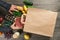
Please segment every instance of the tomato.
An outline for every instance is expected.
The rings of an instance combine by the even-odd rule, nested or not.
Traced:
[[[0,17],[0,23],[2,23],[3,19],[4,18]]]

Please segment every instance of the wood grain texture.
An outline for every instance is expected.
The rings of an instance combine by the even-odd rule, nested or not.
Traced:
[[[27,32],[28,32],[41,35],[52,37],[53,37],[54,30],[56,21],[57,16],[57,12],[54,12],[46,10],[34,8],[29,8],[28,11],[27,18],[25,24],[24,31]]]

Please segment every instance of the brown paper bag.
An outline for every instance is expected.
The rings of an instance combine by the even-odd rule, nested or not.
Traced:
[[[36,34],[42,35],[50,37],[54,36],[53,35],[54,30],[57,17],[57,12],[54,12],[46,10],[34,8],[30,8],[29,7],[28,12],[25,24],[24,29],[25,32],[28,32]]]

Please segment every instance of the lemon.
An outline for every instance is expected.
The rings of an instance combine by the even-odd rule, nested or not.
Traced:
[[[24,37],[24,39],[29,40],[30,36],[29,38],[29,35],[25,34]]]

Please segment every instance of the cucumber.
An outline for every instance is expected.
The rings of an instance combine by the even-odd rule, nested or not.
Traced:
[[[33,4],[33,3],[28,1],[24,1],[22,2],[26,5],[32,6]]]
[[[14,16],[18,16],[19,17],[20,16],[21,17],[23,13],[20,11],[14,11],[13,14]]]

